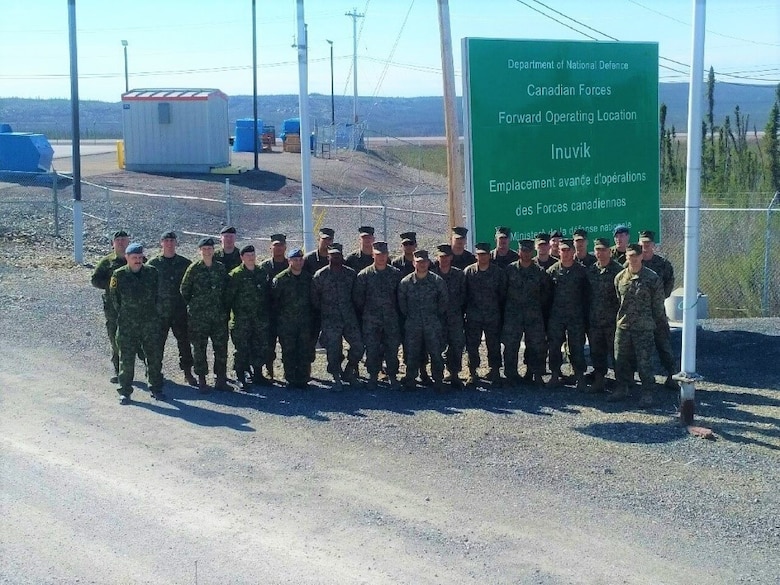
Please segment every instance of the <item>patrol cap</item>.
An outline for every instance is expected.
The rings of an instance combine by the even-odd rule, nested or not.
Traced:
[[[485,242],[480,242],[475,245],[475,254],[479,254],[484,253],[489,254],[490,252],[490,244]]]
[[[335,243],[330,244],[328,247],[327,253],[330,254],[343,254],[343,248],[342,244],[333,242]]]
[[[615,227],[614,230],[613,234],[616,235],[622,233],[626,233],[626,234],[630,233],[630,231],[628,227],[622,224]]]
[[[550,234],[550,238],[563,238],[563,235],[560,230],[555,230]]]
[[[273,234],[270,236],[271,244],[286,244],[286,235],[284,234],[278,233],[280,234]]]
[[[609,240],[606,238],[596,238],[594,242],[594,249],[598,249],[603,248],[609,249],[611,247],[610,244]]]
[[[138,242],[133,242],[128,245],[125,251],[125,254],[143,254],[144,249],[142,244]]]
[[[586,239],[588,238],[588,232],[584,229],[579,229],[575,230],[573,236],[573,240],[577,240]]]
[[[562,239],[560,243],[559,244],[559,249],[569,249],[573,248],[574,244],[573,240],[571,239]]]
[[[646,231],[641,231],[639,235],[639,242],[654,242],[655,240],[655,236],[654,232],[649,230],[644,230]]]
[[[440,244],[436,246],[437,252],[437,256],[450,256],[454,255],[452,248],[450,244]]]
[[[319,237],[322,238],[331,238],[331,239],[335,236],[335,232],[332,228],[324,227],[326,228],[321,228],[319,231]]]
[[[541,232],[536,234],[535,239],[536,244],[540,243],[549,243],[550,239],[550,235],[549,234],[544,232]]]
[[[177,238],[177,234],[173,231],[168,231],[164,233],[163,233],[160,238],[161,240],[170,239],[176,240]]]
[[[112,240],[124,237],[129,237],[129,234],[124,230],[119,230],[112,233]]]
[[[468,229],[464,227],[459,226],[457,227],[453,227],[452,229],[452,233],[454,237],[458,239],[463,238],[465,238],[468,232]]]
[[[519,249],[525,251],[533,251],[534,249],[534,241],[529,239],[524,239],[519,242]]]
[[[198,246],[199,248],[208,246],[213,247],[215,246],[215,242],[213,238],[209,237],[203,237],[205,238],[201,238],[198,242]]]
[[[429,258],[429,254],[427,250],[422,249],[420,250],[416,250],[414,253],[414,259],[423,259],[428,260]]]
[[[220,230],[220,234],[236,234],[236,228],[232,226],[225,226]]]
[[[374,235],[375,233],[375,228],[371,226],[362,226],[358,228],[359,234],[360,236],[369,235]]]
[[[636,243],[633,243],[626,246],[626,257],[630,254],[642,254],[642,249],[640,245]]]
[[[496,236],[499,237],[499,236],[504,237],[509,237],[511,234],[511,229],[508,227],[503,226],[499,226],[497,227],[496,228]]]
[[[246,253],[252,252],[253,254],[255,251],[255,247],[252,245],[246,245],[240,249],[240,255],[242,256]]]
[[[373,252],[385,254],[388,253],[388,246],[387,242],[383,241],[375,241],[372,246]]]
[[[295,258],[302,258],[304,257],[303,250],[300,248],[293,248],[287,252],[287,257],[288,259]]]
[[[416,243],[416,232],[405,232],[400,234],[400,236],[402,244],[405,243]]]

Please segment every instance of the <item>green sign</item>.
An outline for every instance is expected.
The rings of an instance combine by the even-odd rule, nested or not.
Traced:
[[[532,238],[537,232],[559,230],[569,238],[577,228],[587,229],[591,243],[595,237],[612,237],[614,226],[624,224],[630,228],[634,242],[639,230],[652,229],[660,237],[658,94],[658,47],[656,43],[545,41],[465,38],[462,42],[464,65],[464,112],[466,156],[466,198],[474,241],[493,241],[496,226],[510,226],[513,240]]]

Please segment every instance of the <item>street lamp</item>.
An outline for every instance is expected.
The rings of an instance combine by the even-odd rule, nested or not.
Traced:
[[[128,64],[128,52],[127,54],[128,40],[120,40],[123,47],[124,57],[124,66],[125,88],[125,93],[129,92]]]
[[[334,90],[334,72],[333,49],[333,41],[326,39],[330,46],[330,63],[331,85],[331,122],[332,126],[335,126],[335,113]]]

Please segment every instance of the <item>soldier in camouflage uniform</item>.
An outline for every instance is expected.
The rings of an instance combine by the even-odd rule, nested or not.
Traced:
[[[556,229],[550,233],[550,255],[557,260],[556,261],[560,259],[560,244],[563,238],[563,235],[561,231]]]
[[[404,338],[404,357],[406,372],[403,382],[405,389],[414,389],[415,381],[422,362],[421,356],[426,355],[430,356],[432,376],[436,389],[440,391],[444,390],[443,381],[444,360],[442,354],[445,344],[443,321],[447,312],[448,296],[446,285],[441,277],[429,271],[430,262],[427,250],[415,250],[414,255],[415,271],[403,278],[398,288],[399,309],[405,321]]]
[[[220,232],[221,248],[214,253],[214,260],[223,264],[228,273],[241,264],[240,251],[235,245],[236,239],[236,228],[232,226],[227,226],[222,228]]]
[[[582,266],[574,261],[574,247],[573,240],[563,239],[559,246],[560,260],[546,271],[552,281],[553,289],[552,302],[547,330],[549,353],[549,363],[552,374],[547,387],[554,388],[561,386],[561,378],[559,374],[562,362],[561,347],[567,342],[569,360],[573,368],[577,383],[577,389],[583,391],[587,388],[584,377],[587,366],[584,355],[585,333],[588,303],[588,282],[585,270]]]
[[[286,235],[279,233],[270,235],[270,247],[271,257],[260,263],[260,269],[265,273],[269,280],[268,285],[270,290],[271,284],[274,278],[289,266],[287,256]],[[272,310],[269,321],[269,332],[267,344],[268,351],[264,362],[269,379],[264,378],[261,368],[253,371],[253,382],[257,384],[269,384],[274,378],[274,362],[276,358],[276,345],[278,336],[276,316]]]
[[[155,268],[144,264],[143,247],[137,243],[132,243],[126,247],[127,264],[114,271],[109,284],[109,296],[117,316],[116,342],[119,350],[120,366],[118,380],[120,386],[117,390],[122,404],[128,404],[133,390],[132,386],[136,354],[142,349],[146,357],[149,390],[153,398],[160,400],[165,398],[163,391],[162,361],[163,349],[160,339],[160,325],[157,311],[158,289],[158,274]]]
[[[391,265],[401,271],[402,278],[414,272],[414,253],[417,247],[416,232],[405,232],[400,234],[402,249],[402,254],[392,260]]]
[[[451,241],[451,245],[453,252],[452,266],[463,270],[468,266],[476,263],[477,259],[471,252],[465,249],[466,237],[469,229],[459,226],[452,228]]]
[[[490,260],[490,245],[486,243],[478,243],[475,247],[477,261],[464,269],[466,288],[465,332],[469,371],[467,386],[474,387],[478,380],[477,370],[480,365],[479,347],[484,333],[489,369],[487,380],[493,383],[500,382],[501,354],[501,318],[504,302],[504,294],[506,290],[504,270]]]
[[[502,268],[504,268],[519,259],[518,253],[513,250],[509,247],[511,234],[511,228],[503,226],[497,226],[495,235],[496,247],[490,252],[491,260]]]
[[[626,251],[630,238],[630,231],[628,227],[624,225],[619,225],[614,228],[614,238],[615,244],[611,249],[612,256],[620,265],[625,265],[626,259]]]
[[[505,267],[505,306],[501,340],[504,345],[504,374],[510,387],[521,383],[518,371],[518,354],[521,340],[525,335],[525,344],[527,351],[527,370],[530,375],[530,381],[538,387],[542,387],[547,345],[543,309],[549,302],[551,291],[551,281],[546,272],[533,260],[534,246],[533,239],[520,240],[519,247],[520,251],[519,260]]]
[[[642,265],[654,271],[660,278],[663,286],[664,298],[668,298],[673,293],[675,281],[673,266],[668,260],[655,253],[655,234],[651,231],[642,231],[639,238],[639,242],[642,247]],[[655,345],[662,365],[667,375],[664,386],[673,390],[680,389],[672,377],[677,371],[671,347],[671,333],[667,319],[659,322],[654,334]]]
[[[295,248],[288,251],[287,256],[290,266],[278,274],[272,281],[271,294],[272,307],[276,320],[285,378],[289,388],[307,388],[311,375],[311,366],[315,356],[315,350],[310,331],[312,324],[311,289],[312,275],[304,269],[304,256],[302,250]]]
[[[358,273],[374,263],[373,246],[375,239],[375,229],[371,226],[362,226],[358,228],[359,234],[359,239],[360,247],[355,251],[348,255],[345,260],[345,264],[354,270]]]
[[[362,316],[362,338],[365,342],[366,356],[366,366],[369,376],[369,390],[376,390],[379,372],[384,361],[391,388],[396,389],[399,366],[398,351],[401,341],[400,319],[397,301],[397,292],[401,277],[400,271],[388,264],[388,247],[386,242],[380,241],[373,244],[374,261],[372,265],[365,268],[358,273],[353,291],[354,305]]]
[[[466,341],[464,329],[464,319],[466,292],[466,283],[463,271],[452,266],[452,249],[450,244],[442,244],[437,246],[437,261],[431,271],[441,277],[447,286],[448,296],[447,310],[445,315],[444,328],[446,347],[445,358],[449,377],[444,380],[449,381],[453,388],[458,389],[463,388],[463,383],[459,375],[462,368],[462,357]]]
[[[333,242],[335,235],[335,231],[331,228],[326,227],[319,230],[318,241],[318,248],[308,253],[304,256],[304,269],[313,276],[319,269],[328,265],[328,249]]]
[[[268,353],[269,322],[270,318],[270,282],[267,275],[262,268],[256,266],[256,255],[254,246],[248,245],[241,248],[240,252],[242,264],[230,272],[225,299],[226,309],[230,311],[229,329],[235,350],[234,361],[237,388],[244,390],[247,386],[247,374],[252,367],[255,372],[260,372],[262,365],[265,361]]]
[[[179,358],[179,365],[188,384],[195,386],[197,382],[192,373],[193,359],[188,333],[187,314],[186,305],[180,293],[180,285],[184,275],[191,262],[188,258],[176,253],[177,237],[176,232],[170,231],[163,234],[160,241],[161,251],[158,255],[148,261],[149,265],[154,267],[158,271],[159,291],[158,309],[161,327],[161,343],[164,349],[169,331],[172,331],[177,343]]]
[[[228,313],[225,307],[224,299],[228,276],[224,265],[214,259],[214,240],[210,238],[202,238],[198,244],[201,259],[192,263],[186,271],[181,284],[180,291],[187,305],[189,336],[193,347],[194,367],[195,373],[198,378],[198,388],[201,393],[207,393],[209,389],[206,382],[208,371],[206,352],[209,339],[211,339],[214,356],[215,389],[225,391],[230,390],[227,380]]]
[[[615,276],[614,284],[619,301],[615,339],[615,364],[617,387],[610,397],[610,402],[624,399],[630,394],[629,387],[633,384],[634,362],[637,368],[642,385],[641,405],[650,407],[653,403],[653,393],[654,377],[652,369],[653,332],[666,317],[664,309],[663,284],[656,273],[642,265],[642,247],[638,244],[628,244],[626,251],[627,267]]]
[[[574,232],[573,238],[575,250],[575,261],[577,262],[586,268],[596,263],[596,256],[588,252],[588,232],[583,229],[576,229]]]
[[[312,306],[321,314],[321,326],[320,343],[326,350],[328,371],[334,378],[333,390],[338,391],[342,390],[342,379],[352,386],[358,386],[357,366],[364,353],[364,348],[357,317],[352,299],[353,288],[357,276],[354,270],[344,265],[341,244],[333,243],[328,250],[328,266],[317,271],[312,280]],[[343,356],[342,338],[349,344],[348,361],[343,373],[340,366]]]
[[[550,243],[550,235],[544,232],[536,233],[535,239],[536,255],[534,261],[545,270],[547,270],[559,260],[550,253],[551,248]]]
[[[614,285],[614,278],[624,268],[612,258],[609,241],[605,238],[596,238],[594,245],[594,250],[596,257],[596,263],[592,264],[585,269],[589,284],[588,338],[589,336],[591,361],[594,369],[593,380],[589,392],[603,392],[610,358],[614,364],[614,343],[616,316],[618,308],[618,301]]]

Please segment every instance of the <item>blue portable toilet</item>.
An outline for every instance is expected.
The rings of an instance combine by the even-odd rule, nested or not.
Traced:
[[[50,170],[54,152],[47,138],[41,134],[13,132],[9,124],[3,124],[0,128],[0,171],[33,172],[46,172]]]
[[[258,140],[258,149],[262,151],[262,144],[261,135],[263,127],[263,121],[259,119],[255,122],[252,118],[236,119],[235,135],[233,145],[233,152],[254,152],[254,132],[257,132]]]

